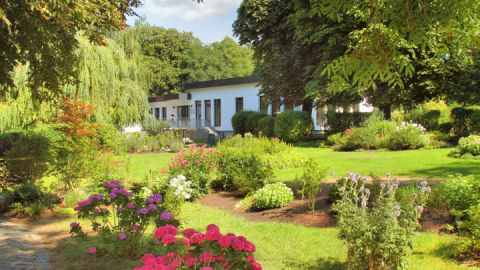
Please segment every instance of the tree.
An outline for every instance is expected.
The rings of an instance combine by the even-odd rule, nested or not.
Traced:
[[[140,6],[140,0],[87,0],[79,1],[69,0],[65,1],[43,0],[5,0],[0,3],[0,60],[0,82],[3,98],[8,86],[13,86],[13,81],[10,74],[18,64],[29,64],[30,72],[28,79],[32,92],[32,99],[46,99],[53,96],[58,96],[62,91],[62,85],[71,81],[74,70],[72,64],[76,59],[75,51],[79,44],[76,36],[79,31],[91,41],[97,44],[104,44],[104,33],[124,28],[126,15],[134,15],[132,8]]]

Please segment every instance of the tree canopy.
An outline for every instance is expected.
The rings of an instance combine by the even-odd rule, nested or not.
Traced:
[[[8,86],[13,86],[14,82],[10,74],[18,64],[29,64],[29,72],[28,81],[32,91],[32,99],[44,99],[61,94],[61,86],[71,81],[74,71],[72,64],[76,58],[75,51],[78,46],[77,33],[81,32],[90,41],[96,44],[103,44],[105,33],[124,28],[126,16],[134,14],[133,8],[140,6],[140,0],[67,0],[63,1],[49,0],[8,0],[0,2],[0,61],[0,83],[3,95]]]

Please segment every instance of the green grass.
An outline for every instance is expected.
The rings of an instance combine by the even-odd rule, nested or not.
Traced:
[[[345,269],[346,251],[345,245],[338,237],[338,230],[334,228],[315,228],[283,223],[271,222],[258,222],[248,221],[241,217],[235,216],[225,211],[203,206],[196,203],[191,203],[184,206],[182,214],[182,219],[184,223],[184,228],[191,227],[203,231],[208,224],[217,224],[221,229],[223,233],[232,232],[246,237],[256,245],[257,249],[255,256],[263,265],[265,270],[314,270]],[[415,240],[413,252],[407,257],[411,270],[431,269],[440,270],[454,270],[469,269],[476,270],[480,268],[464,267],[448,258],[457,237],[450,235],[441,235],[434,233],[418,233]],[[60,266],[67,260],[69,264],[67,268],[58,267],[61,269],[85,269],[96,266],[102,269],[114,263],[121,269],[130,269],[141,264],[138,259],[118,258],[112,258],[108,256],[92,261],[92,256],[87,254],[86,249],[94,244],[94,238],[83,239],[72,239],[65,241],[53,251],[54,266]],[[48,226],[68,229],[68,223],[77,219],[58,220]],[[88,221],[81,221],[82,225],[86,228]],[[153,233],[147,233],[147,239],[151,239]]]
[[[373,174],[383,176],[388,172],[395,176],[423,178],[438,180],[446,179],[450,175],[458,173],[466,175],[473,175],[480,176],[480,160],[470,160],[450,158],[448,154],[452,149],[433,149],[402,151],[385,151],[337,152],[327,148],[295,148],[295,152],[304,157],[313,157],[330,169],[335,171],[336,175],[343,175],[348,172],[355,172],[365,175]],[[154,154],[132,155],[130,163],[132,172],[135,177],[143,177],[151,170],[158,171],[166,167],[169,160],[175,154],[165,153]],[[282,180],[291,180],[297,175],[301,176],[302,172],[301,168],[277,170],[276,173],[277,177]]]

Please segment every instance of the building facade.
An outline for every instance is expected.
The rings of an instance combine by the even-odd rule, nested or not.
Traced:
[[[265,99],[259,94],[260,88],[258,77],[251,76],[245,77],[190,83],[184,85],[185,93],[179,94],[171,94],[157,97],[153,97],[149,99],[152,114],[156,119],[167,121],[173,128],[194,129],[199,129],[207,127],[212,128],[220,132],[232,132],[233,128],[231,123],[231,119],[236,112],[243,111],[259,111],[274,115],[285,110],[285,105],[282,105],[281,99],[272,104],[268,104]],[[322,108],[313,108],[312,115],[315,130],[324,130],[326,122],[326,115],[327,107]],[[357,105],[353,106],[348,110],[363,112],[369,112],[374,109],[364,102]],[[301,106],[293,106],[293,110],[302,110]],[[340,108],[336,110],[344,110]]]

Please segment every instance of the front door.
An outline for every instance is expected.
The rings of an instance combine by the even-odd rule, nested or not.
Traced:
[[[199,100],[195,101],[196,113],[196,127],[199,128],[201,127],[202,119],[202,115],[201,102],[202,101]]]
[[[210,127],[211,125],[211,101],[209,100],[205,100],[205,125],[206,127]]]

